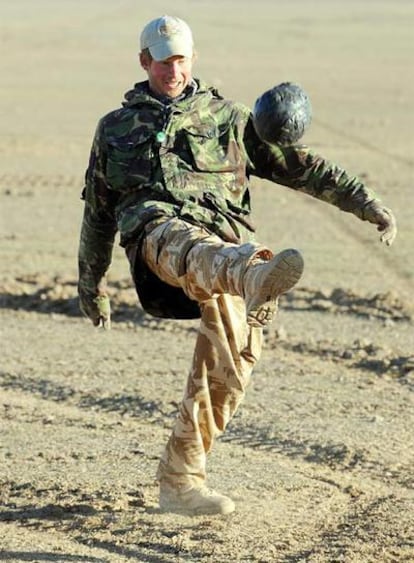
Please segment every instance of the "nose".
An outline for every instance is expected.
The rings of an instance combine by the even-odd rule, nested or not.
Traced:
[[[176,61],[172,61],[170,65],[169,66],[169,71],[170,77],[174,78],[178,76],[179,74],[179,63]]]

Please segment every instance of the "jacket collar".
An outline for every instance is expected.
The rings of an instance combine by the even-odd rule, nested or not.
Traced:
[[[150,91],[148,81],[136,83],[132,89],[126,92],[124,102],[121,104],[125,107],[131,108],[138,105],[153,105],[161,107],[170,107],[179,110],[186,110],[202,102],[202,100],[210,101],[213,96],[218,96],[218,94],[213,88],[209,87],[199,79],[193,79],[182,94],[177,98],[158,98]]]

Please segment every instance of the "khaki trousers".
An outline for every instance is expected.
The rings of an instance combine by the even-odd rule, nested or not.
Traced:
[[[243,297],[243,276],[246,268],[256,257],[269,259],[271,252],[255,243],[237,245],[224,242],[218,237],[179,219],[172,219],[161,224],[150,227],[143,243],[143,257],[150,269],[162,280],[176,287],[181,287],[189,297],[198,301],[201,309],[201,319],[191,368],[175,425],[160,462],[157,474],[158,481],[176,488],[186,488],[202,485],[206,478],[206,457],[212,448],[214,439],[222,433],[243,399],[254,366],[260,356],[262,345],[262,329],[249,327],[246,321],[246,312]]]

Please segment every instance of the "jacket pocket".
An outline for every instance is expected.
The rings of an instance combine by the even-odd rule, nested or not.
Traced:
[[[230,172],[235,173],[239,165],[240,159],[240,153],[239,148],[234,138],[232,130],[228,124],[217,124],[213,122],[194,126],[187,126],[184,130],[187,143],[192,156],[195,169],[202,172]]]
[[[150,181],[152,176],[154,155],[153,150],[153,137],[152,133],[148,131],[142,132],[135,132],[123,137],[107,137],[108,152],[106,173],[108,182],[113,189],[118,190],[125,190],[134,187],[138,187],[142,184]]]

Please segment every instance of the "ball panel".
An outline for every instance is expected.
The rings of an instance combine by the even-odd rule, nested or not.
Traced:
[[[311,105],[309,97],[302,87],[296,84],[289,82],[284,82],[268,90],[258,97],[254,105],[253,112],[253,122],[257,133],[263,141],[273,144],[291,144],[297,142],[303,135],[310,124],[312,113]]]

